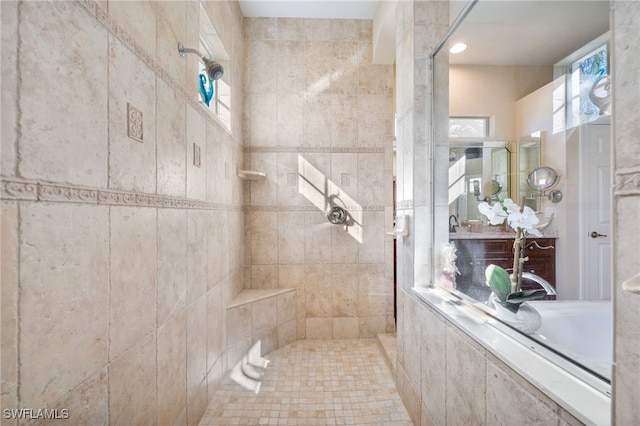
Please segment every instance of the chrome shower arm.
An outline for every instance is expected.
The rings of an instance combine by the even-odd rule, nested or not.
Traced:
[[[199,50],[191,48],[185,48],[183,44],[182,43],[178,43],[178,49],[180,56],[185,56],[186,53],[193,53],[203,58],[205,57]]]

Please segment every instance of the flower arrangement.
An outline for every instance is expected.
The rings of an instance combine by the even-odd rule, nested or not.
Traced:
[[[509,199],[499,200],[492,205],[486,202],[479,203],[478,210],[489,219],[489,223],[493,225],[503,224],[506,219],[509,226],[515,230],[513,273],[511,275],[504,269],[496,265],[489,265],[485,272],[487,283],[497,298],[499,303],[513,313],[517,313],[522,303],[526,301],[542,297],[547,293],[543,290],[533,290],[521,291],[521,285],[523,265],[528,259],[524,254],[525,243],[527,235],[542,236],[536,226],[539,221],[534,211],[524,204],[524,197],[520,206]]]

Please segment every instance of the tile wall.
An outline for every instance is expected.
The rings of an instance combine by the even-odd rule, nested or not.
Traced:
[[[68,409],[73,424],[197,424],[226,369],[226,305],[243,286],[243,238],[242,181],[229,171],[242,165],[242,33],[241,13],[236,2],[210,2],[205,5],[233,59],[230,72],[236,108],[231,134],[196,102],[197,57],[179,57],[177,43],[198,46],[198,2],[131,2],[86,0],[61,2],[1,2],[2,29],[2,312],[2,408]],[[139,113],[133,135],[142,141],[129,137],[130,107]],[[194,166],[194,144],[201,149],[201,166]],[[2,425],[16,423],[2,415]]]
[[[245,202],[248,207],[246,219],[246,288],[295,288],[298,302],[298,337],[312,339],[371,337],[378,333],[393,330],[393,241],[385,232],[392,230],[392,143],[394,135],[393,90],[393,69],[391,65],[372,64],[372,20],[350,20],[273,18],[248,18],[244,20],[245,66],[245,167],[268,174],[266,180],[246,183]],[[323,212],[332,204],[345,207],[350,214],[349,226],[331,225]]]

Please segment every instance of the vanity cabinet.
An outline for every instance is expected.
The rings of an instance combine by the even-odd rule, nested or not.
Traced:
[[[493,264],[503,267],[510,272],[513,267],[513,250],[514,238],[457,238],[452,240],[457,250],[457,264],[460,274],[456,276],[456,286],[458,290],[479,301],[486,301],[491,292],[490,288],[486,285],[485,270],[488,265]],[[529,259],[524,265],[524,271],[533,273],[543,278],[555,287],[555,238],[535,238],[526,240],[525,254]],[[542,288],[537,284],[523,278],[522,290]],[[544,299],[552,301],[556,297],[547,295]]]

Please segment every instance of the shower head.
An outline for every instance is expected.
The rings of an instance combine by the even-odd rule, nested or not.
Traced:
[[[222,78],[224,71],[224,69],[222,65],[216,61],[203,57],[203,60],[206,66],[207,74],[211,80],[217,80]]]
[[[186,53],[191,53],[196,54],[201,57],[205,65],[208,77],[212,80],[216,80],[221,79],[224,73],[224,69],[222,65],[218,62],[214,60],[208,58],[201,53],[196,49],[189,48],[185,48],[182,43],[178,43],[178,49],[180,56],[185,56]]]

